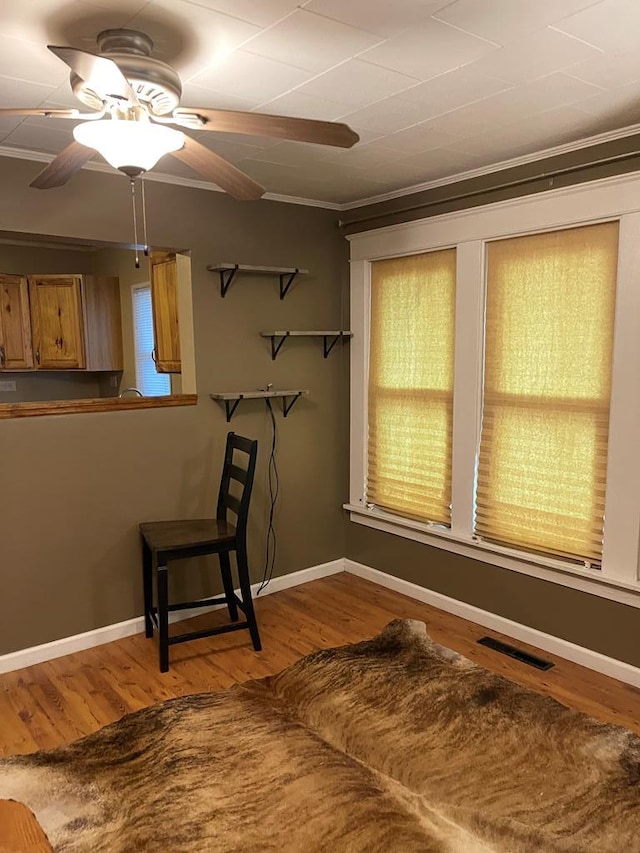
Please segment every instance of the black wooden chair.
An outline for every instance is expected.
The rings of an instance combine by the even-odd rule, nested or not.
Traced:
[[[226,448],[215,519],[202,519],[150,522],[140,524],[143,554],[143,576],[145,623],[146,637],[152,637],[154,626],[158,629],[160,670],[165,673],[169,668],[169,645],[238,630],[248,628],[255,651],[261,651],[261,643],[253,606],[247,557],[246,534],[248,513],[257,457],[257,442],[228,432]],[[218,554],[225,596],[171,604],[168,600],[168,565],[171,561],[213,554]],[[168,624],[170,612],[226,603],[231,624],[168,637]],[[230,555],[235,550],[241,598],[235,594],[232,577]],[[246,466],[234,463],[234,453],[245,455]],[[240,483],[238,497],[231,492],[232,480]],[[157,592],[157,606],[153,602],[153,583],[155,575]],[[235,526],[226,519],[230,510],[236,517]],[[245,621],[238,622],[238,608],[245,614]]]

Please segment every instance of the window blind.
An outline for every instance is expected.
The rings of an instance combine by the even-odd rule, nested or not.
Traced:
[[[496,542],[598,564],[602,555],[618,236],[618,223],[609,223],[493,242],[487,245],[487,286],[483,417],[477,477],[476,534]]]
[[[151,293],[150,286],[135,287],[132,292],[136,375],[136,386],[144,396],[162,396],[171,394],[170,375],[157,373],[152,354],[155,345],[154,338]]]
[[[371,263],[371,321],[370,325],[367,502],[406,516],[450,525],[451,511],[451,465],[456,259],[455,249],[377,261]]]

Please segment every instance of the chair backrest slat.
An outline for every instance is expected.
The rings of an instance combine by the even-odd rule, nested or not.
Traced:
[[[226,507],[230,509],[238,516],[240,515],[241,511],[241,501],[237,498],[230,494],[226,494],[223,499]]]
[[[232,432],[228,434],[233,437],[231,440],[231,444],[233,448],[240,450],[248,454],[251,454],[252,448],[256,443],[255,441],[238,435]]]
[[[257,455],[257,441],[246,438],[229,431],[227,438],[223,469],[218,497],[217,512],[217,519],[226,520],[228,511],[233,512],[236,517],[234,521],[239,535],[243,535],[246,528],[250,497],[253,485]],[[240,494],[230,494],[231,480],[241,484],[241,489],[233,489]]]
[[[243,469],[236,465],[232,464],[229,468],[229,474],[231,478],[245,485],[247,478],[247,471]]]

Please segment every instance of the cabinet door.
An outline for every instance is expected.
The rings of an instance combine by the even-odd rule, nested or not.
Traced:
[[[82,283],[82,295],[85,318],[85,341],[86,369],[90,371],[120,371],[124,369],[123,358],[122,324],[119,281],[118,277],[95,275],[84,275]]]
[[[20,276],[0,274],[0,370],[19,370],[33,368],[33,361],[31,339],[31,327],[29,313],[29,299],[27,279]]]
[[[55,369],[59,370],[85,368],[85,362],[81,286],[81,276],[41,276],[29,278],[29,286],[34,350],[37,369]]]
[[[177,292],[177,266],[175,257],[151,258],[151,287],[154,333],[156,370],[161,373],[179,373],[181,369]]]

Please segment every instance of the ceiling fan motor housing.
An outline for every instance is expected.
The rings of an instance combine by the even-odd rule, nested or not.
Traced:
[[[97,40],[101,55],[107,57],[115,62],[129,82],[141,103],[145,104],[152,114],[160,116],[171,113],[179,104],[182,92],[181,80],[175,70],[168,64],[151,56],[154,42],[145,34],[134,30],[118,29],[109,29],[98,34]],[[79,76],[71,72],[70,79],[71,87],[75,95],[81,102],[94,109],[99,110],[103,109],[103,101]]]

